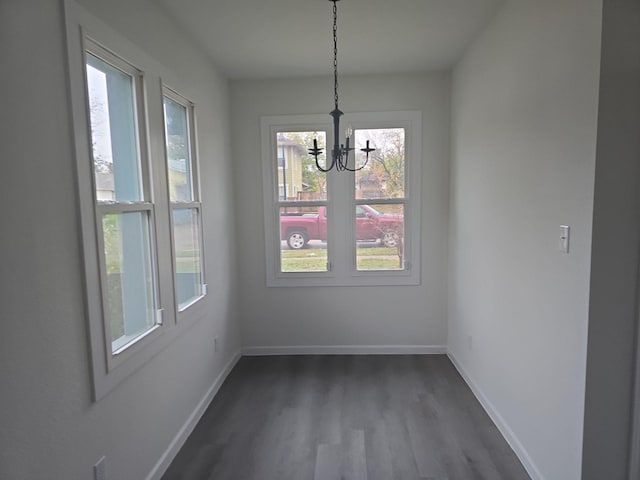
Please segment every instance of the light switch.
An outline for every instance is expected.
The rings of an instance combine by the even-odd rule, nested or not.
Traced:
[[[567,225],[560,225],[560,236],[559,247],[560,251],[565,253],[569,253],[570,227]]]

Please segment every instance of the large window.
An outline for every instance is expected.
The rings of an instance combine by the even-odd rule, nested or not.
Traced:
[[[86,288],[86,303],[94,399],[98,400],[169,345],[189,323],[205,317],[206,299],[202,205],[199,186],[194,105],[186,99],[196,93],[173,72],[73,2],[69,2],[66,9],[70,91],[73,114],[78,198],[82,232],[82,250]],[[184,93],[185,97],[164,86],[169,85]]]
[[[365,166],[356,172],[321,172],[316,167],[314,159],[308,152],[314,141],[327,152],[333,143],[331,126],[325,116],[298,116],[266,117],[262,119],[267,284],[271,286],[372,285],[418,284],[420,280],[419,270],[411,267],[420,263],[420,204],[421,120],[418,112],[385,112],[387,113],[351,115],[344,123],[352,125],[357,152],[350,165]],[[375,149],[367,164],[360,150],[368,143]],[[324,156],[319,159],[323,165],[326,160]]]
[[[175,293],[179,310],[186,309],[204,295],[206,287],[203,280],[202,241],[200,221],[201,215],[201,204],[199,200],[199,187],[195,150],[194,123],[194,105],[170,89],[164,88],[164,115],[167,170],[172,223],[175,279]]]
[[[140,141],[143,124],[141,96],[141,73],[131,65],[96,45],[91,44],[86,55],[86,71],[95,191],[96,223],[100,248],[100,269],[105,327],[109,333],[111,354],[116,355],[157,326],[159,321],[157,302],[156,262],[153,221],[154,205],[150,200],[146,151]]]

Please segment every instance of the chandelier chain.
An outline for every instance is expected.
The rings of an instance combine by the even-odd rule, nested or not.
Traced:
[[[335,109],[338,110],[338,72],[337,49],[337,0],[333,0],[333,31],[334,53],[334,60],[333,64],[334,68],[334,95]]]
[[[308,149],[308,153],[314,157],[317,169],[322,172],[328,172],[335,168],[338,171],[348,171],[355,172],[363,169],[368,162],[370,153],[376,149],[371,147],[368,139],[366,142],[366,147],[358,149],[365,154],[365,159],[360,166],[355,166],[352,168],[348,165],[349,161],[350,152],[356,149],[352,139],[353,133],[351,127],[348,127],[344,145],[340,143],[340,135],[339,130],[340,122],[340,118],[344,113],[338,109],[338,68],[337,23],[337,0],[330,0],[333,4],[333,48],[334,57],[333,61],[334,73],[334,110],[329,114],[333,117],[334,137],[334,145],[331,151],[331,160],[327,165],[323,165],[320,159],[323,149],[318,147],[317,141],[314,137],[313,143],[313,147]]]

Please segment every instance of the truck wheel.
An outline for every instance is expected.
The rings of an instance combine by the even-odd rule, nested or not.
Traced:
[[[383,233],[382,242],[384,246],[389,247],[396,247],[398,244],[398,234],[393,231],[387,231]]]
[[[307,238],[304,232],[298,231],[293,231],[288,233],[287,240],[287,244],[290,249],[301,249],[305,247],[307,243]]]

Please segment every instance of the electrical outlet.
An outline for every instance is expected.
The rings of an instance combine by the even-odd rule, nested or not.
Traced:
[[[219,348],[219,338],[220,337],[216,336],[214,338],[214,352],[218,352]]]
[[[107,480],[106,463],[106,458],[104,455],[94,466],[94,480]]]

